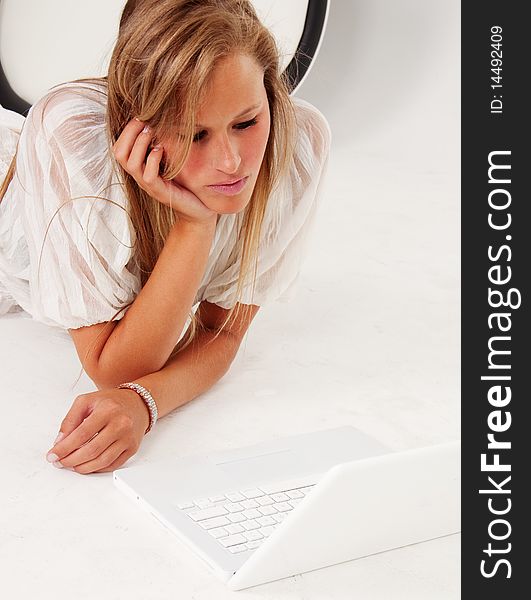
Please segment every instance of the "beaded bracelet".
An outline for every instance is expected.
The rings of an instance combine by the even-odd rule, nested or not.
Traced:
[[[148,433],[152,429],[156,422],[158,417],[158,411],[157,406],[150,392],[145,388],[139,384],[135,383],[127,382],[119,385],[118,388],[127,388],[132,390],[136,392],[142,399],[146,405],[149,411],[150,417],[150,422],[148,427],[144,435]]]

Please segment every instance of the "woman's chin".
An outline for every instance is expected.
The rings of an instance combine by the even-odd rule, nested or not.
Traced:
[[[203,201],[206,206],[219,215],[232,214],[238,214],[245,210],[251,198],[246,196],[244,197],[234,196],[221,199],[212,200],[211,198]]]

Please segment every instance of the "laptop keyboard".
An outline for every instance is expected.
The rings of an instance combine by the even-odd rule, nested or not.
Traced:
[[[212,536],[222,546],[234,554],[258,548],[275,529],[308,494],[316,483],[314,478],[251,488],[180,503],[176,506]]]

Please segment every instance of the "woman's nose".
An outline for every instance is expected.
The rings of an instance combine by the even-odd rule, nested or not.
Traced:
[[[216,146],[214,150],[214,155],[213,159],[215,168],[228,174],[232,174],[238,171],[241,161],[241,157],[236,142],[232,142],[228,137],[224,137]]]

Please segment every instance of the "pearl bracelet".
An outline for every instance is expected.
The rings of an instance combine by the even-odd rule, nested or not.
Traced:
[[[145,388],[139,384],[135,383],[127,382],[119,385],[118,388],[127,388],[132,390],[136,392],[142,399],[146,405],[149,411],[150,417],[150,422],[148,427],[144,435],[148,433],[152,429],[156,422],[158,417],[158,411],[157,406],[150,392]]]

